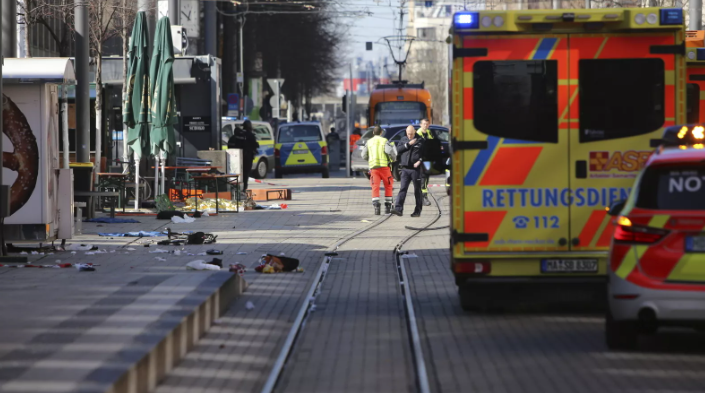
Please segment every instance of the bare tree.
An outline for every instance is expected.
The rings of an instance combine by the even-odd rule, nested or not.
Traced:
[[[73,39],[73,0],[17,0],[19,22],[25,24],[25,40],[24,42],[26,57],[32,57],[31,47],[32,37],[32,31],[35,26],[45,28],[56,44],[60,57],[68,57],[71,55],[70,50]]]
[[[102,64],[103,46],[106,41],[120,34],[114,22],[120,8],[116,0],[93,0],[89,2],[89,30],[91,53],[95,61],[95,80],[96,98],[95,102],[96,130],[95,144],[96,144],[95,164],[100,168],[102,155],[103,119],[102,108],[103,104],[102,73]],[[97,177],[98,170],[96,171],[96,181]]]

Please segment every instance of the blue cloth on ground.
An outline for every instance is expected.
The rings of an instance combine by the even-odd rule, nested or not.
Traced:
[[[116,233],[99,233],[99,236],[112,237],[152,237],[167,236],[167,234],[163,232],[151,231],[137,231],[139,232]]]
[[[118,218],[102,217],[98,217],[100,218],[94,218],[86,220],[83,222],[104,223],[110,224],[113,223],[139,223],[141,222],[134,219]]]

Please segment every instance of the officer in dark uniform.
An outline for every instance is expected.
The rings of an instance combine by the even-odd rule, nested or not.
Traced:
[[[394,209],[390,213],[402,217],[404,204],[408,188],[413,182],[416,207],[410,217],[419,217],[421,213],[423,204],[422,190],[423,186],[423,178],[422,167],[426,141],[421,135],[416,133],[414,126],[407,126],[406,135],[401,138],[397,147],[398,159],[398,164],[400,168],[401,183]]]
[[[248,181],[249,175],[252,169],[254,157],[257,155],[259,144],[254,135],[251,122],[247,120],[243,122],[243,128],[237,127],[235,128],[233,136],[228,140],[228,148],[242,149],[243,155],[243,171],[242,175],[244,191],[248,189]]]

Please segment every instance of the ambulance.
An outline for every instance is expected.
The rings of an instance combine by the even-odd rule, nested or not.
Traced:
[[[452,73],[451,264],[463,309],[486,309],[516,301],[527,294],[547,296],[550,301],[572,300],[571,295],[585,295],[584,287],[591,287],[596,297],[586,299],[604,301],[607,254],[615,227],[606,210],[617,202],[628,198],[633,182],[659,142],[665,127],[686,122],[685,32],[681,8],[610,8],[604,9],[487,11],[455,13],[453,20],[452,35],[453,68]]]

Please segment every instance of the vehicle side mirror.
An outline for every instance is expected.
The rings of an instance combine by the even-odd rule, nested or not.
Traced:
[[[620,215],[625,206],[626,202],[625,200],[615,202],[608,210],[608,215],[612,216],[616,216]]]
[[[365,145],[365,141],[361,139],[359,139],[356,143],[357,146],[363,146]]]

